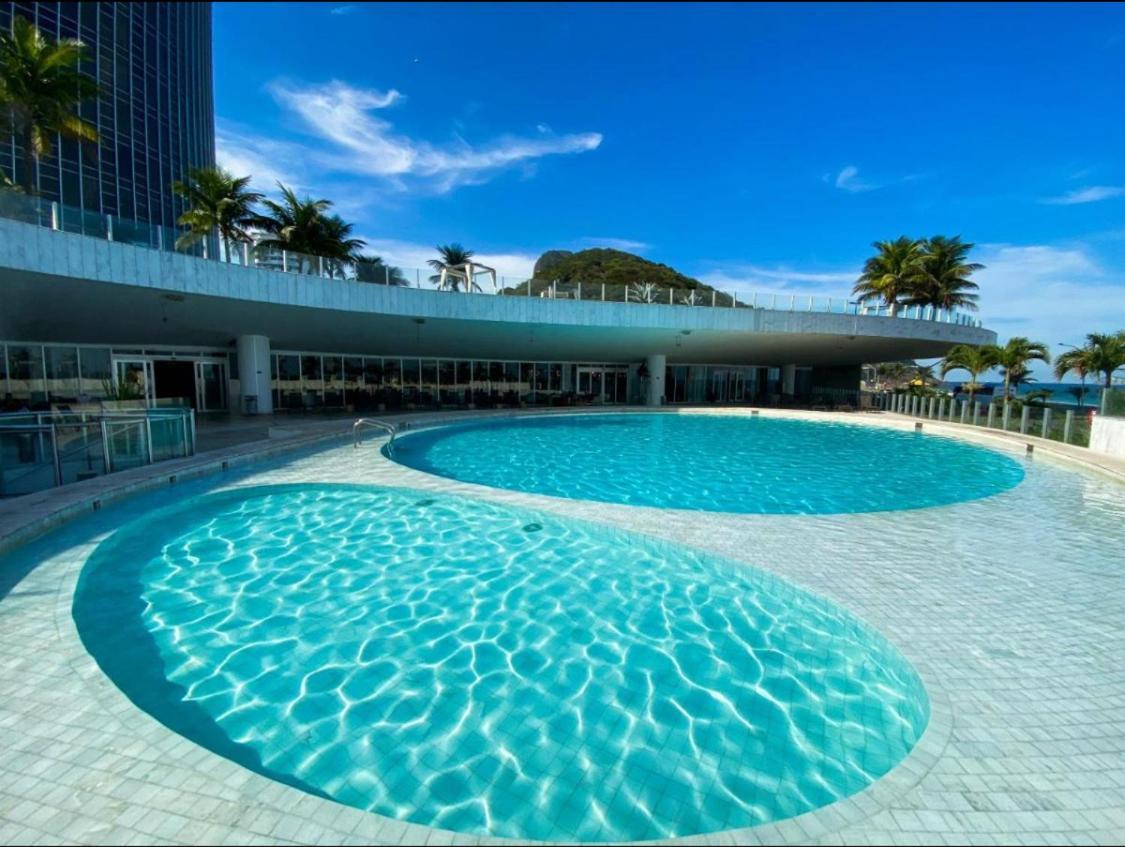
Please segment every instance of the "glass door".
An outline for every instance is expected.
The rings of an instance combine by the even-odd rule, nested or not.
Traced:
[[[196,407],[200,412],[226,410],[227,406],[227,394],[226,365],[220,362],[198,361],[195,363],[196,373],[195,383],[196,387]]]
[[[141,359],[117,359],[114,365],[114,386],[117,390],[117,400],[142,400],[147,407],[153,405],[155,396],[154,391],[153,366],[151,360]]]

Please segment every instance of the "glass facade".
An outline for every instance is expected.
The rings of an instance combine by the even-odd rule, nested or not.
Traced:
[[[184,177],[190,168],[215,164],[210,2],[0,2],[0,29],[9,30],[15,14],[29,19],[50,39],[77,38],[88,46],[83,70],[101,86],[101,97],[81,104],[79,115],[98,129],[100,144],[80,144],[68,139],[54,138],[54,153],[38,162],[36,178],[40,195],[67,207],[64,216],[115,216],[117,227],[127,227],[129,221],[172,227],[182,210],[181,201],[172,194],[171,183]],[[23,150],[13,134],[0,134],[0,169],[18,182],[23,179]],[[63,220],[63,229],[85,231],[85,221]]]

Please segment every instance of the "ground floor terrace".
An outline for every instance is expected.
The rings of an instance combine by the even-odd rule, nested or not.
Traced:
[[[505,508],[537,516],[522,530],[546,536],[561,521],[719,556],[736,568],[756,569],[844,609],[887,640],[916,670],[929,700],[926,726],[907,756],[866,788],[811,811],[756,826],[701,834],[679,840],[695,844],[1112,844],[1125,832],[1125,673],[1121,661],[1125,607],[1118,568],[1106,549],[1119,549],[1125,463],[1029,436],[976,430],[949,422],[919,421],[889,414],[865,416],[722,408],[711,411],[734,421],[864,427],[886,443],[935,435],[941,442],[986,448],[988,460],[1018,467],[1019,482],[984,497],[919,508],[830,514],[742,514],[589,501],[476,484],[417,469],[387,456],[385,438],[374,431],[355,449],[347,422],[314,417],[294,419],[288,439],[244,444],[0,504],[0,747],[0,841],[7,843],[335,843],[438,844],[518,843],[452,829],[357,808],[273,778],[169,727],[120,677],[109,677],[75,618],[80,575],[99,547],[130,521],[190,497],[249,495],[267,485],[300,489],[324,485],[407,492],[413,508],[447,510],[455,503],[478,503],[480,518]],[[421,434],[435,424],[567,417],[570,410],[409,413],[394,420]],[[866,488],[881,489],[895,466],[874,463]],[[339,525],[311,521],[300,526],[312,535],[339,531]],[[429,784],[421,796],[443,796],[447,786]],[[680,452],[707,444],[676,442]]]
[[[274,350],[258,336],[234,349],[136,344],[102,345],[0,340],[0,393],[5,411],[71,409],[107,400],[136,399],[150,406],[181,405],[202,414],[334,411],[409,411],[417,409],[652,404],[830,405],[834,401],[858,405],[859,365],[829,368],[683,363],[665,355],[621,361],[550,361],[330,353],[307,350]]]

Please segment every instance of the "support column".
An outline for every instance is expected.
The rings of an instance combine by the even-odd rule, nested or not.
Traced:
[[[788,364],[781,367],[781,394],[790,397],[795,394],[796,364]]]
[[[253,409],[254,403],[248,403],[247,398],[256,398],[256,414],[273,414],[272,401],[270,355],[270,342],[268,337],[259,335],[242,335],[237,340],[237,360],[242,399],[242,412]]]
[[[651,354],[645,359],[645,364],[648,374],[646,398],[645,402],[647,406],[663,406],[665,395],[666,354]]]

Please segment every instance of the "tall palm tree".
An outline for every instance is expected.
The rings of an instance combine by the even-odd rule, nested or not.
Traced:
[[[473,251],[465,248],[459,243],[454,242],[446,245],[438,245],[436,248],[439,254],[439,258],[429,260],[428,264],[435,270],[435,274],[430,276],[429,281],[436,285],[440,284],[441,278],[441,270],[446,267],[451,267],[465,264],[475,255]],[[456,277],[450,276],[447,281],[451,290],[458,291],[463,281]],[[475,282],[469,282],[471,290],[482,290]]]
[[[873,246],[878,252],[866,261],[862,272],[853,289],[853,294],[858,295],[861,301],[880,300],[888,306],[892,316],[896,313],[900,298],[910,293],[917,284],[921,271],[920,266],[923,254],[921,243],[916,240],[903,236],[893,241],[874,242]]]
[[[381,257],[376,255],[360,255],[355,260],[356,277],[357,281],[395,286],[408,286],[409,282],[399,267],[387,265]]]
[[[1062,380],[1068,373],[1075,372],[1080,378],[1080,387],[1076,393],[1079,408],[1083,407],[1086,390],[1086,379],[1089,374],[1096,372],[1096,360],[1093,350],[1088,346],[1081,348],[1075,348],[1062,353],[1056,358],[1054,372],[1057,379]]]
[[[943,378],[950,372],[956,370],[965,370],[970,374],[971,380],[969,384],[969,399],[971,403],[979,386],[978,379],[980,375],[996,365],[998,348],[994,345],[973,346],[969,345],[956,345],[948,351],[941,365],[941,374]]]
[[[267,235],[258,242],[259,248],[291,251],[298,254],[299,269],[303,272],[312,271],[315,266],[314,258],[322,240],[324,214],[333,204],[325,199],[298,198],[294,191],[278,182],[281,195],[280,202],[269,199],[261,201],[267,213],[260,221],[260,226]]]
[[[187,209],[176,221],[189,229],[176,240],[176,249],[185,249],[217,232],[225,250],[228,262],[232,260],[231,250],[232,244],[252,241],[249,228],[260,223],[261,219],[253,207],[263,199],[263,195],[249,189],[250,177],[235,177],[220,167],[205,167],[191,170],[186,181],[173,182],[172,190],[186,200]]]
[[[81,102],[98,96],[99,88],[94,80],[80,72],[79,67],[86,47],[77,39],[63,39],[53,43],[47,41],[37,28],[24,17],[17,15],[13,19],[11,33],[0,33],[0,121],[9,124],[22,149],[22,186],[27,195],[36,192],[36,162],[52,153],[55,134],[80,141],[99,142],[99,135],[94,125],[81,119],[74,111]]]
[[[1047,345],[1039,342],[1033,342],[1024,337],[1011,337],[1003,347],[994,347],[995,364],[1003,369],[1004,379],[1004,393],[1005,403],[1009,399],[1011,388],[1027,380],[1030,373],[1029,366],[1032,361],[1050,362],[1050,355]]]
[[[911,305],[932,306],[948,310],[960,307],[973,310],[977,310],[978,285],[970,279],[971,274],[984,268],[981,264],[968,261],[967,257],[974,244],[962,242],[960,236],[948,237],[939,235],[922,242],[922,253],[919,264],[919,273],[913,283],[906,302]]]
[[[1104,378],[1104,388],[1110,388],[1112,384],[1112,377],[1114,372],[1125,365],[1125,329],[1112,335],[1095,333],[1087,335],[1087,348],[1091,353],[1091,372],[1101,373]]]

